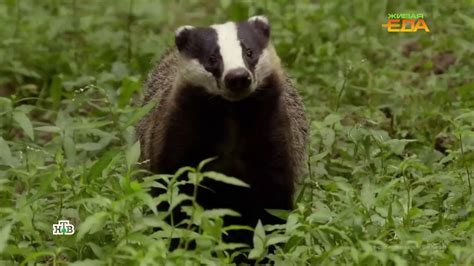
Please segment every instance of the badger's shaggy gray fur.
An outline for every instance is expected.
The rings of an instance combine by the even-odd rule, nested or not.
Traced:
[[[238,211],[242,216],[226,218],[226,223],[247,225],[253,227],[259,219],[264,223],[278,223],[278,219],[268,214],[264,209],[291,209],[296,180],[302,172],[306,156],[306,147],[308,139],[308,126],[301,99],[290,80],[284,72],[274,48],[269,40],[268,20],[258,17],[239,24],[222,24],[217,27],[217,32],[207,28],[182,27],[177,32],[177,49],[171,49],[161,58],[146,82],[143,105],[154,99],[158,105],[137,124],[137,134],[141,144],[142,156],[150,170],[157,173],[172,174],[182,166],[195,166],[203,160],[212,157],[218,157],[206,166],[206,170],[214,170],[240,179],[249,184],[250,188],[236,187],[213,181],[205,180],[198,192],[197,201],[205,208],[228,208]],[[226,54],[214,56],[216,43],[220,32],[227,37],[219,45],[228,45]],[[231,240],[251,243],[251,235],[238,233],[230,236]],[[236,69],[231,78],[245,76],[245,85],[228,83],[228,74]],[[227,27],[234,34],[238,34],[238,38],[228,37]],[[190,48],[185,45],[194,37],[194,42]],[[229,47],[238,47],[234,55]],[[208,42],[197,50],[201,42]],[[242,52],[239,45],[234,42],[242,42]],[[183,188],[187,194],[191,188]],[[153,191],[155,195],[163,192]],[[230,92],[228,85],[233,86]],[[208,65],[208,58],[212,59]]]
[[[170,49],[165,54],[158,62],[153,70],[149,75],[144,87],[145,87],[142,105],[146,104],[153,99],[157,101],[156,107],[140,121],[136,128],[137,135],[141,143],[142,157],[148,167],[150,167],[152,152],[157,152],[163,145],[163,135],[169,123],[173,118],[168,116],[172,113],[171,109],[177,108],[176,103],[171,96],[173,88],[177,91],[186,88],[174,88],[177,79],[179,56],[178,52],[174,49]],[[292,163],[299,172],[294,173],[299,176],[306,158],[306,147],[308,140],[309,127],[305,115],[301,98],[297,92],[290,78],[284,74],[278,73],[278,78],[281,80],[283,87],[281,98],[286,108],[290,122],[288,131],[291,131],[292,156],[291,157]]]

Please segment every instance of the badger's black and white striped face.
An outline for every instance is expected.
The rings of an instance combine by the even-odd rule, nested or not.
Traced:
[[[181,78],[194,85],[205,88],[209,93],[221,96],[230,101],[237,101],[246,97],[258,88],[261,84],[272,72],[276,55],[269,45],[270,26],[266,17],[256,16],[244,22],[229,22],[208,27],[183,26],[177,29],[175,39],[177,48],[182,56],[183,62],[181,69]]]

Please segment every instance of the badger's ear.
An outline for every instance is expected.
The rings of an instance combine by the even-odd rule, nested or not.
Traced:
[[[194,28],[195,27],[186,25],[187,26],[182,26],[175,30],[175,43],[177,47],[180,52],[184,50],[187,47],[191,40],[190,41],[192,30],[193,32]]]
[[[270,36],[270,25],[268,20],[267,17],[263,16],[253,16],[248,19],[248,21],[250,24],[251,25],[260,32],[266,37],[269,38]]]

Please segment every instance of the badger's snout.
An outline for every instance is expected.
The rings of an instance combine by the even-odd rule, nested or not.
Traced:
[[[238,68],[236,69],[231,70],[224,76],[224,81],[226,88],[235,93],[241,93],[247,90],[248,90],[252,80],[251,79],[250,73],[244,68]]]

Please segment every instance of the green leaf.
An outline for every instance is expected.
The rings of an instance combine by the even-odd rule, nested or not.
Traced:
[[[26,115],[25,113],[17,111],[14,111],[13,114],[13,118],[19,125],[30,139],[33,140],[34,140],[33,126],[32,125],[30,120]]]
[[[192,200],[192,197],[191,197],[186,194],[178,194],[177,190],[174,190],[171,198],[169,201],[169,206],[168,210],[170,211],[183,202],[188,200]]]
[[[473,120],[474,122],[474,109],[473,111],[467,112],[460,115],[455,118],[455,120]]]
[[[331,221],[334,215],[330,210],[326,209],[319,209],[312,214],[306,219],[311,223],[325,224]]]
[[[473,18],[470,16],[468,16],[459,12],[460,13],[456,13],[458,17],[459,16],[462,20],[463,19],[467,26],[468,26],[472,29],[474,29],[474,18]],[[472,6],[472,1],[471,4]]]
[[[328,155],[328,151],[325,151],[323,152],[311,157],[311,160],[315,162],[321,161],[323,159]]]
[[[79,241],[87,234],[92,234],[97,232],[101,230],[105,224],[107,220],[108,214],[105,212],[99,212],[87,217],[86,220],[79,225],[77,237],[77,241]]]
[[[392,227],[396,224],[395,223],[393,217],[393,201],[391,201],[389,205],[387,216],[387,221],[389,226]]]
[[[241,216],[239,213],[233,210],[229,209],[220,209],[216,208],[218,209],[206,210],[204,211],[202,215],[203,217],[218,218],[216,217],[232,216],[237,217]]]
[[[289,210],[277,209],[265,209],[265,211],[266,211],[272,215],[277,217],[283,220],[286,220],[288,217],[290,213],[290,211]]]
[[[117,61],[112,64],[112,68],[111,71],[114,76],[115,76],[117,81],[121,80],[130,73],[127,65],[124,63],[120,61]]]
[[[283,243],[287,243],[290,237],[291,236],[286,236],[278,235],[276,236],[270,236],[267,241],[266,244],[267,247],[278,244]]]
[[[37,131],[53,133],[60,133],[62,131],[61,128],[60,128],[56,126],[42,126],[38,127],[33,128]]]
[[[104,265],[104,261],[100,260],[85,259],[85,260],[70,262],[72,263],[68,263],[69,266],[96,266],[94,265],[100,266]]]
[[[13,104],[10,98],[0,97],[0,113],[5,112],[10,112],[13,108]]]
[[[385,142],[385,144],[387,144],[391,151],[393,153],[397,155],[403,155],[403,152],[407,143],[414,142],[417,140],[401,139],[391,139]]]
[[[365,182],[362,187],[361,194],[361,201],[367,209],[371,209],[375,202],[375,187],[369,182]]]
[[[217,157],[210,157],[212,158],[208,158],[200,162],[197,168],[197,171],[200,172],[201,172],[205,165],[209,164],[208,163],[217,159]]]
[[[336,114],[328,114],[330,115],[326,116],[323,122],[323,124],[327,126],[331,126],[336,123],[340,121],[343,118],[340,115]]]
[[[86,245],[90,247],[94,254],[99,258],[103,258],[104,257],[104,253],[103,248],[98,245],[92,242],[88,242]]]
[[[13,158],[9,147],[5,140],[0,135],[0,157],[6,165],[13,166],[14,162],[14,158]]]
[[[7,244],[7,242],[9,238],[12,225],[9,223],[0,230],[0,254],[2,253],[5,248]]]
[[[405,266],[407,265],[407,261],[401,257],[395,254],[392,254],[390,258],[395,264],[395,266]]]
[[[331,148],[335,140],[335,133],[333,129],[329,128],[321,128],[320,132],[322,139],[323,143],[327,150],[331,150]]]
[[[265,247],[265,239],[266,241],[265,231],[263,226],[260,220],[259,220],[254,231],[253,242],[253,248],[250,252],[249,255],[249,259],[258,259],[264,256],[266,250]]]
[[[119,155],[119,150],[117,149],[107,151],[98,161],[97,160],[91,168],[89,172],[89,178],[93,178],[99,176],[101,176],[104,170],[108,167],[115,157]]]
[[[132,125],[134,125],[143,117],[147,114],[154,108],[157,103],[158,102],[151,100],[153,101],[148,102],[148,103],[137,110],[133,112],[132,116],[130,118],[122,127],[123,130]]]
[[[250,187],[249,185],[239,179],[238,179],[234,177],[230,177],[223,174],[212,171],[208,171],[203,173],[203,176],[220,182],[237,186],[246,187]]]
[[[126,155],[126,160],[128,168],[130,169],[132,165],[136,164],[138,162],[140,155],[140,145],[139,141],[137,141],[127,150]]]
[[[65,154],[67,159],[67,163],[70,165],[74,165],[75,164],[76,156],[76,148],[73,137],[73,130],[69,128],[68,127],[65,131],[64,135],[63,144]]]
[[[62,75],[57,75],[55,76],[54,76],[50,86],[49,89],[52,102],[52,106],[56,109],[58,107],[61,100],[62,84]]]
[[[122,83],[120,89],[118,103],[119,107],[122,108],[127,104],[129,103],[132,97],[132,94],[140,89],[140,83],[138,79],[133,77],[125,77],[122,81]]]

